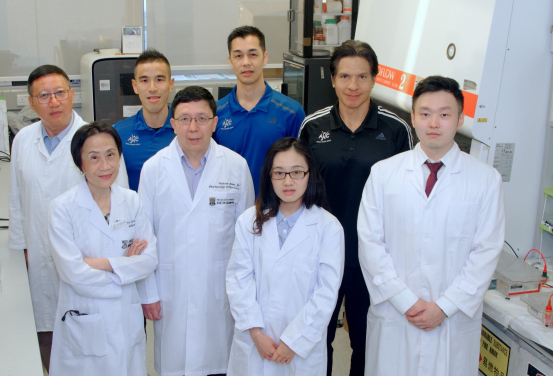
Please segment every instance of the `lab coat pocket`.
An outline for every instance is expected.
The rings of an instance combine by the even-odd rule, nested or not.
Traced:
[[[172,270],[172,264],[159,264],[157,272],[159,276],[159,291],[161,300],[168,302],[172,300],[173,285]]]
[[[73,354],[77,356],[103,356],[107,354],[107,344],[104,324],[101,313],[77,316],[66,315],[66,319],[65,321],[69,335],[69,340]]]
[[[215,262],[214,274],[215,272],[214,279],[215,287],[214,285],[215,292],[215,296],[217,300],[221,300],[225,298],[226,294],[225,291],[226,283],[225,279],[226,275],[226,269],[230,260],[226,260],[222,261]]]
[[[145,335],[142,305],[139,303],[137,304],[131,304],[129,314],[129,343],[131,348],[144,342],[146,338]]]
[[[296,256],[295,262],[293,266],[294,278],[294,285],[302,292],[308,293],[313,287],[312,284],[313,276],[316,270],[316,266],[317,258],[309,256]],[[308,298],[310,294],[308,294],[307,297]]]
[[[453,202],[449,204],[447,215],[446,228],[447,237],[455,239],[472,239],[475,233],[478,219],[478,204],[474,203],[457,202]]]

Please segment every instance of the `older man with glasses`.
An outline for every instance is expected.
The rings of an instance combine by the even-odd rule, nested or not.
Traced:
[[[82,175],[73,162],[70,152],[70,144],[75,131],[85,123],[72,107],[74,95],[69,78],[63,70],[54,65],[44,65],[35,69],[28,78],[29,103],[31,107],[39,116],[41,120],[21,130],[14,139],[11,156],[11,175],[9,199],[10,222],[9,227],[9,248],[15,250],[24,250],[27,266],[35,321],[42,361],[46,369],[49,369],[52,334],[58,298],[59,280],[53,261],[47,232],[48,214],[51,201],[59,195],[80,182]],[[121,161],[121,171],[116,182],[127,189],[128,184],[125,166]]]

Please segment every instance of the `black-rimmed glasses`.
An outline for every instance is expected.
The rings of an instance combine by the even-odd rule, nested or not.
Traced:
[[[270,173],[270,177],[274,180],[282,180],[286,178],[286,175],[289,175],[291,179],[295,179],[297,180],[302,179],[310,172],[308,171],[301,171],[296,171],[287,172],[279,171],[274,171]]]

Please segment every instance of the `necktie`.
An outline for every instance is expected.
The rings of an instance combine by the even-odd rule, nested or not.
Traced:
[[[428,161],[424,163],[428,166],[430,170],[430,174],[427,180],[427,182],[425,192],[428,198],[434,186],[437,181],[437,173],[439,169],[443,166],[442,162],[433,163],[429,163]]]

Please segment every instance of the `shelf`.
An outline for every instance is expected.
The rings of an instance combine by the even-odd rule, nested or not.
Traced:
[[[540,223],[539,228],[540,226],[541,231],[545,231],[551,234],[552,236],[553,234],[553,232],[549,230],[549,228],[545,225]]]
[[[314,16],[321,16],[325,15],[330,16],[343,16],[352,17],[352,13],[344,13],[328,12],[324,12],[322,13],[314,13]]]
[[[342,45],[340,44],[336,44],[338,45],[313,45],[313,49],[321,48],[332,47],[338,47]]]
[[[543,189],[545,190],[544,191],[545,195],[552,197],[553,197],[553,187],[547,187]]]

